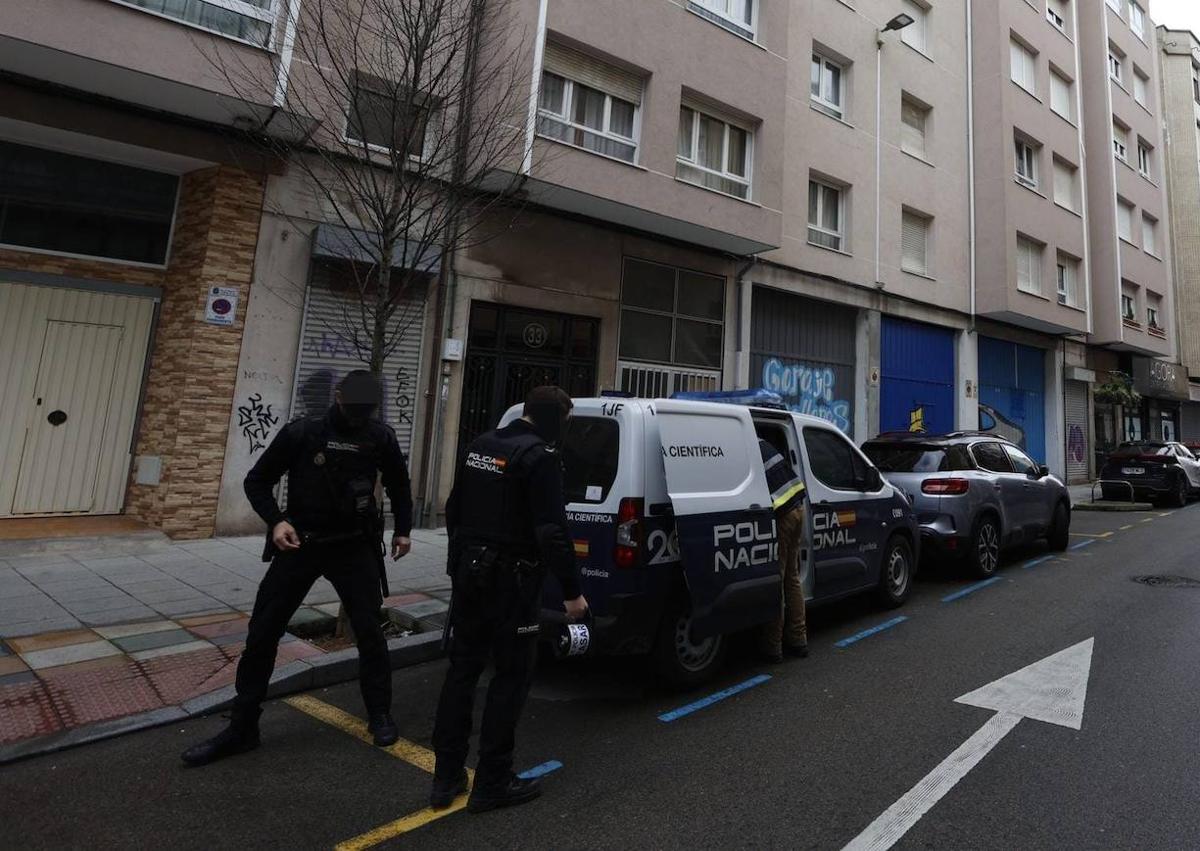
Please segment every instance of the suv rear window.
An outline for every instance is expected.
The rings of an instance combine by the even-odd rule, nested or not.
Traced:
[[[564,468],[564,494],[567,502],[604,502],[617,476],[619,456],[619,426],[617,420],[606,418],[574,415],[569,418],[562,441],[561,455]]]
[[[862,449],[882,473],[930,473],[968,470],[974,468],[963,446],[944,446],[880,443],[867,443]]]

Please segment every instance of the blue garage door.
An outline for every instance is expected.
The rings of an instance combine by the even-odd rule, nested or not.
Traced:
[[[1040,463],[1045,463],[1045,352],[1040,349],[980,336],[978,349],[979,367],[979,406],[980,428],[985,431],[992,431],[1015,442]]]
[[[882,348],[880,406],[880,431],[921,431],[933,434],[951,432],[955,424],[955,344],[954,331],[923,324],[884,317],[882,321]]]

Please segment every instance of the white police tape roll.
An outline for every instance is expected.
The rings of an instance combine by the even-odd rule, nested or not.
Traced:
[[[590,644],[590,632],[588,627],[583,624],[569,624],[567,627],[568,633],[569,645],[567,653],[568,656],[580,655],[584,654],[588,651]]]

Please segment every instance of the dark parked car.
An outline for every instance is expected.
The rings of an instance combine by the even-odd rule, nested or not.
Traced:
[[[1179,443],[1138,442],[1122,444],[1118,450],[1109,456],[1100,473],[1102,493],[1105,499],[1128,501],[1132,498],[1166,502],[1182,507],[1187,504],[1190,497],[1200,491],[1200,462],[1190,449]]]
[[[922,552],[962,558],[977,575],[988,577],[996,571],[1002,548],[1045,537],[1054,551],[1067,549],[1071,516],[1069,492],[1064,484],[1008,440],[991,433],[956,433],[944,435],[897,433],[885,434],[864,444],[863,450],[889,482],[907,494],[917,515],[922,541]]]

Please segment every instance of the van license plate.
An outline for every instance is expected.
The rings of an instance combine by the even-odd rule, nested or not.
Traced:
[[[1122,469],[1122,473],[1126,475],[1141,475],[1145,473],[1145,468],[1140,468],[1127,467]]]

